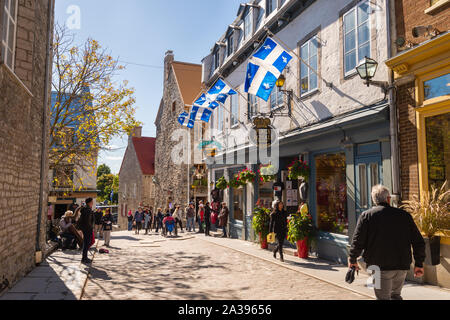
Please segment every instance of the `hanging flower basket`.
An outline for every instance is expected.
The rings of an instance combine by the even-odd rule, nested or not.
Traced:
[[[246,184],[254,181],[256,177],[256,173],[251,170],[250,170],[247,168],[243,170],[238,174],[239,181],[241,181],[241,183]]]
[[[216,186],[216,188],[220,190],[223,190],[227,188],[228,184],[228,183],[225,178],[226,177],[222,177],[217,181]]]
[[[300,177],[304,178],[305,181],[308,181],[309,177],[310,171],[309,167],[305,161],[298,160],[294,160],[288,168],[289,173],[287,177],[291,180],[295,180],[299,178]]]
[[[276,173],[275,169],[273,165],[262,165],[258,171],[260,174],[260,180],[263,182],[269,182],[276,181],[277,176]]]
[[[247,184],[240,180],[239,175],[237,175],[230,179],[230,181],[228,183],[228,187],[231,188],[240,188],[246,185]]]

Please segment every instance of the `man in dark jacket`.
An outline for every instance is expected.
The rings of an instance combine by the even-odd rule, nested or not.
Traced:
[[[83,250],[82,263],[89,263],[93,262],[88,258],[87,252],[91,244],[93,233],[94,228],[95,220],[94,212],[92,211],[93,203],[93,199],[89,197],[86,201],[86,205],[81,209],[81,213],[78,224],[79,229],[83,232]]]
[[[349,267],[359,269],[357,259],[363,251],[363,257],[368,267],[373,266],[380,274],[375,274],[375,294],[378,300],[402,300],[401,293],[406,276],[412,262],[411,245],[413,250],[415,265],[414,277],[422,277],[424,273],[423,264],[425,257],[425,242],[411,215],[403,210],[391,207],[389,190],[385,186],[378,185],[373,187],[372,194],[372,199],[375,206],[361,215],[356,228],[349,256]]]
[[[205,205],[204,221],[205,223],[205,236],[210,236],[211,220],[211,209],[210,204],[208,201]]]

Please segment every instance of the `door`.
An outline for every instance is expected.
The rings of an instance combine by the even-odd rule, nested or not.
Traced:
[[[381,155],[374,155],[372,156],[360,157],[356,159],[355,165],[356,173],[356,219],[358,220],[361,213],[367,210],[373,206],[371,195],[372,187],[379,184],[382,184],[382,160]]]

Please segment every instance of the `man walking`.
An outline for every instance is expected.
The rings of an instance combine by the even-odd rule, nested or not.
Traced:
[[[95,221],[94,212],[92,211],[93,203],[93,198],[88,198],[85,203],[87,204],[81,209],[81,214],[79,220],[79,228],[83,234],[83,246],[82,263],[88,264],[92,262],[88,257],[88,250],[91,245]]]
[[[222,229],[223,233],[222,238],[227,238],[227,227],[229,212],[229,210],[226,202],[223,202],[222,205],[222,209],[220,210],[219,219],[219,226],[223,228]]]
[[[189,206],[186,211],[187,221],[187,226],[188,232],[191,232],[193,230],[194,233],[195,231],[195,222],[194,224],[195,216],[195,211],[194,204],[190,202]]]
[[[423,263],[425,259],[425,242],[412,217],[406,211],[389,206],[391,198],[388,188],[378,185],[373,187],[372,192],[373,208],[363,213],[360,217],[355,231],[349,256],[349,268],[355,267],[359,271],[357,259],[364,250],[363,257],[368,266],[374,266],[380,268],[380,275],[374,274],[375,279],[380,279],[375,284],[375,294],[378,300],[402,300],[401,293],[407,273],[412,262],[411,246],[412,246],[415,264],[414,274],[416,278],[422,277],[424,273]]]

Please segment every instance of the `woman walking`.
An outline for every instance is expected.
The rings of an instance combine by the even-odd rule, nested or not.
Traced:
[[[288,215],[284,207],[284,203],[278,200],[275,204],[273,212],[271,213],[270,220],[269,232],[275,232],[278,244],[273,253],[275,260],[276,256],[278,250],[280,253],[280,261],[284,263],[283,252],[283,245],[287,235],[287,219]]]
[[[101,220],[102,224],[102,228],[104,237],[104,246],[109,247],[110,245],[110,239],[112,230],[113,222],[113,217],[110,211],[110,208],[107,208],[104,216],[103,216]]]
[[[199,202],[197,216],[197,221],[199,226],[199,230],[198,233],[203,233],[204,231],[203,227],[204,215],[204,208],[203,201],[200,200]]]
[[[144,221],[145,235],[149,234],[148,233],[150,222],[150,214],[147,208],[146,210],[145,208],[144,213]]]
[[[227,237],[227,227],[229,212],[226,202],[223,202],[222,205],[219,216],[219,226],[222,227],[223,233],[222,237],[225,238]]]
[[[162,209],[160,208],[157,209],[156,222],[156,232],[158,232],[158,230],[162,229],[162,222],[164,218],[164,216],[162,212]]]
[[[205,236],[210,236],[211,222],[211,213],[212,211],[210,207],[210,203],[208,201],[205,205],[204,221],[205,223]]]
[[[180,226],[180,230],[183,231],[182,220],[182,210],[179,205],[176,205],[175,210],[172,216],[175,220],[175,229],[176,229],[175,233],[178,234],[178,225]]]
[[[139,207],[137,212],[136,212],[134,216],[134,220],[136,223],[136,229],[135,234],[139,234],[140,231],[142,227],[142,222],[144,219],[144,215],[142,209],[142,207]]]
[[[128,215],[128,231],[132,231],[133,223],[133,217],[132,212],[133,211],[129,210]]]

